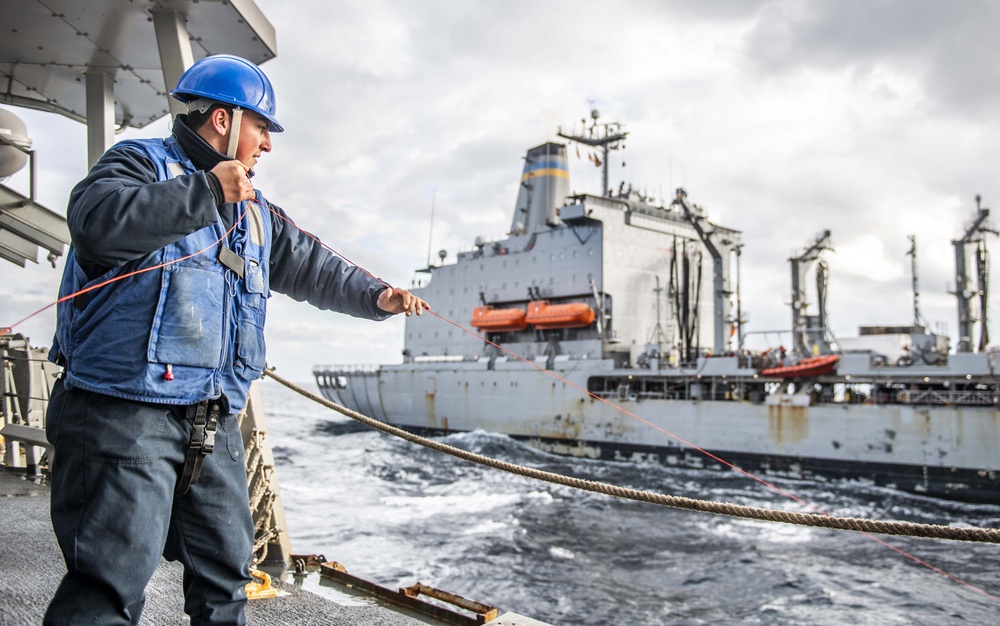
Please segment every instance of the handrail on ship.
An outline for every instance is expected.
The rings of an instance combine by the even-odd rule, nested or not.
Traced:
[[[313,367],[314,372],[341,373],[372,373],[377,372],[380,366],[376,364],[337,364],[335,365],[317,365]]]

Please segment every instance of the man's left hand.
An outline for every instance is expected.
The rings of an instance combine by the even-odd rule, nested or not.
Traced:
[[[405,312],[406,316],[411,316],[415,312],[418,316],[421,315],[424,309],[431,309],[427,302],[415,296],[406,290],[399,288],[389,288],[382,291],[379,295],[377,301],[378,307],[387,313],[396,314]]]

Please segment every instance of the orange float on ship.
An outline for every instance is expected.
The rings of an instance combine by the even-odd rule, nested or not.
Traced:
[[[497,309],[490,306],[481,306],[474,309],[470,324],[483,332],[508,332],[525,330],[527,326],[525,310],[518,308],[511,308]]]
[[[762,371],[761,375],[787,378],[806,377],[825,375],[833,372],[839,359],[839,355],[826,355],[822,356],[804,358],[797,364],[770,368]]]
[[[527,323],[534,326],[538,329],[550,329],[573,328],[588,326],[595,320],[595,311],[587,304],[577,302],[573,303],[551,304],[546,301],[533,301],[529,303],[526,319]]]

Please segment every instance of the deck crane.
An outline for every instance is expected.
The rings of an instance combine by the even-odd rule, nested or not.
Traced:
[[[985,234],[1000,234],[988,225],[989,209],[981,206],[981,195],[975,195],[977,213],[975,218],[962,237],[951,242],[955,248],[956,270],[956,288],[953,294],[957,297],[958,311],[958,341],[956,352],[973,352],[973,326],[976,321],[981,322],[978,351],[984,351],[989,343],[987,308],[988,294],[987,266],[988,256],[985,241]],[[971,290],[971,279],[968,275],[966,245],[976,244],[977,279],[977,290]],[[975,296],[980,298],[979,319],[975,317],[972,310],[972,303]]]
[[[826,294],[827,266],[820,259],[820,254],[826,250],[832,250],[830,237],[832,231],[826,230],[817,236],[815,241],[803,253],[789,259],[791,265],[792,295],[791,305],[792,313],[793,353],[800,358],[814,356],[810,344],[818,345],[822,353],[830,352],[827,340]],[[816,274],[817,300],[817,315],[807,315],[805,311],[807,306],[805,287],[805,278],[808,270],[819,261]]]

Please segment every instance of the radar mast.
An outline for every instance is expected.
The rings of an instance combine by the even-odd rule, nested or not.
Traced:
[[[585,145],[602,149],[602,160],[599,164],[602,168],[603,181],[602,194],[605,198],[609,196],[609,151],[624,147],[620,144],[626,137],[628,133],[622,130],[622,125],[616,122],[604,123],[597,123],[600,114],[598,109],[594,108],[591,112],[591,121],[588,127],[586,118],[581,120],[584,126],[582,134],[564,134],[560,127],[557,132],[558,136]]]

